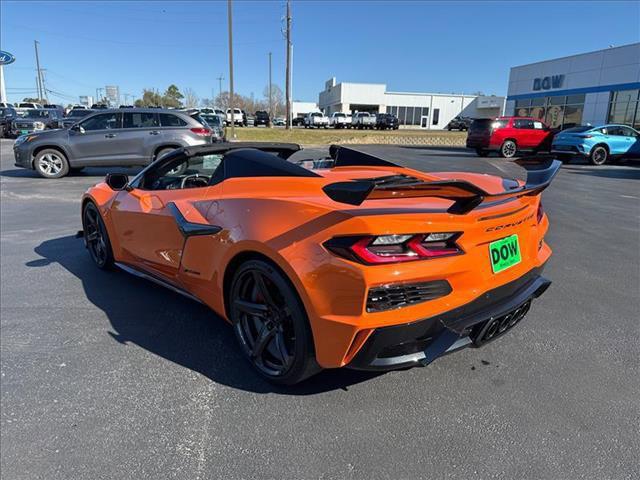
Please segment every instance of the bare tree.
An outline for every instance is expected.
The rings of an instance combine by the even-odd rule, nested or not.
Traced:
[[[282,90],[278,85],[272,84],[272,98],[273,106],[272,104],[274,118],[279,113],[283,113],[285,110],[285,103],[284,94]],[[266,86],[263,92],[264,99],[265,109],[268,110],[269,98],[269,88],[270,87]]]
[[[184,104],[186,108],[197,108],[199,103],[199,98],[198,96],[193,89],[189,88],[187,88],[184,92]]]

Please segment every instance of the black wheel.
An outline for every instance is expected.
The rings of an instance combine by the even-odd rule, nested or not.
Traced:
[[[84,209],[82,218],[85,244],[94,263],[101,269],[107,269],[112,267],[114,262],[113,254],[106,228],[97,208],[94,203],[88,202]]]
[[[35,156],[34,163],[34,168],[39,175],[45,178],[56,179],[66,176],[69,172],[69,164],[66,156],[59,151],[54,149],[46,149],[41,151]]]
[[[592,149],[589,158],[591,164],[599,166],[603,165],[608,161],[609,153],[606,147],[602,145],[598,145]]]
[[[517,146],[514,140],[506,140],[502,145],[500,149],[500,155],[505,158],[512,158],[516,156],[517,150]]]
[[[476,154],[480,157],[486,157],[489,155],[489,151],[487,150],[482,149],[478,148],[477,150],[476,148]]]
[[[269,381],[285,385],[293,385],[320,371],[315,359],[311,332],[305,310],[293,287],[280,271],[268,263],[260,260],[250,260],[243,264],[235,273],[229,292],[229,311],[234,331],[243,351],[256,370]]]

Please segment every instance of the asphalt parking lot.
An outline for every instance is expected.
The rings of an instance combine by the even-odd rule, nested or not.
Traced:
[[[10,140],[1,140],[1,151],[1,421],[0,468],[5,479],[321,478],[380,478],[639,479],[640,357],[640,165],[607,166],[565,165],[543,199],[552,224],[547,240],[555,252],[545,273],[554,283],[521,325],[503,338],[480,349],[470,349],[439,359],[429,367],[375,375],[343,370],[325,372],[296,388],[275,388],[258,377],[240,355],[230,328],[203,306],[123,272],[102,272],[94,267],[76,234],[80,227],[79,195],[107,172],[96,168],[56,181],[40,179],[34,172],[14,168]],[[520,173],[518,168],[498,158],[480,159],[462,150],[378,146],[368,148],[411,167],[448,170],[461,169],[508,175]]]

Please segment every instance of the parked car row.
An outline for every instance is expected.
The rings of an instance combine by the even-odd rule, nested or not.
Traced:
[[[384,113],[357,112],[352,115],[342,112],[334,112],[328,118],[322,112],[310,112],[305,115],[293,119],[292,126],[303,126],[306,128],[326,128],[331,127],[337,129],[349,128],[360,129],[399,129],[399,121],[395,115]]]
[[[550,152],[566,162],[577,157],[587,158],[592,165],[602,165],[613,159],[640,157],[640,132],[626,125],[609,124],[598,126],[577,126],[560,131],[551,128],[538,118],[515,117],[501,117],[494,119],[476,119],[470,125],[466,142],[467,147],[475,150],[478,156],[484,157],[495,151],[505,158],[512,158],[524,152]]]

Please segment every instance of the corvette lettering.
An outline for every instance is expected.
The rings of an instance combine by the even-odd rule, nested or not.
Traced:
[[[532,219],[534,215],[530,214],[529,216],[525,217],[518,221],[512,223],[504,224],[492,227],[487,228],[485,232],[490,232],[499,231],[504,229],[518,226]]]

